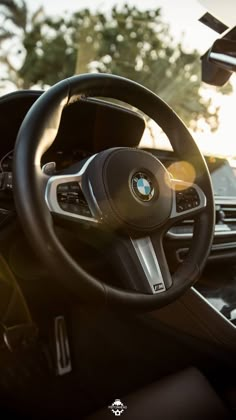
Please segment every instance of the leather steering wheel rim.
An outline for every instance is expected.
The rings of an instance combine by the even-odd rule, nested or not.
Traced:
[[[204,267],[211,248],[214,231],[214,200],[210,175],[204,159],[187,128],[174,111],[162,100],[152,92],[137,83],[121,77],[104,74],[86,74],[66,79],[56,84],[47,91],[36,101],[28,112],[19,131],[15,147],[13,168],[14,188],[14,194],[17,212],[24,231],[34,249],[52,275],[56,277],[81,300],[104,303],[120,306],[135,310],[152,310],[163,306],[175,300],[196,282]],[[189,161],[195,169],[197,182],[207,198],[207,203],[205,207],[196,217],[194,232],[188,256],[172,276],[173,286],[160,294],[150,294],[118,288],[107,284],[93,277],[75,262],[59,241],[54,231],[52,217],[45,200],[45,188],[49,178],[41,171],[41,158],[53,143],[58,131],[63,110],[68,105],[85,97],[96,97],[94,96],[114,98],[129,103],[142,111],[156,122],[166,134],[176,154],[182,159]]]

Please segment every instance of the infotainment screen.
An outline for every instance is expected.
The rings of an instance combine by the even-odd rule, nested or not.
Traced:
[[[236,177],[234,172],[227,159],[211,157],[206,157],[206,161],[209,168],[211,174],[214,192],[216,196],[232,197],[236,197]]]

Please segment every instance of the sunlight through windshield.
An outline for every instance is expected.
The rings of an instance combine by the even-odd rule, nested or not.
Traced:
[[[136,81],[152,90],[169,104],[183,120],[192,133],[196,141],[204,153],[228,156],[232,157],[236,156],[236,149],[233,123],[234,119],[233,113],[236,108],[236,83],[234,77],[221,89],[208,86],[201,82],[201,63],[200,56],[207,51],[219,34],[202,25],[197,19],[205,13],[204,8],[195,0],[182,0],[176,3],[171,0],[124,1],[85,1],[65,0],[58,2],[47,0],[11,0],[7,3],[0,0],[0,57],[1,61],[0,90],[1,94],[18,89],[40,88],[45,89],[60,80],[75,74],[90,72],[103,72],[121,75]],[[157,127],[150,120],[141,144],[148,147],[169,148],[168,142]]]

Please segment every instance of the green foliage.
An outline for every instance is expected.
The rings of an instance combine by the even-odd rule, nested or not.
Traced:
[[[27,21],[27,9],[26,4],[24,0],[19,2],[14,0],[0,0],[0,7],[2,8],[2,12],[4,16],[5,21],[9,20],[10,21],[16,26],[19,28],[23,29],[25,32]],[[2,26],[1,31],[4,31],[4,28]]]
[[[62,79],[77,73],[83,73],[92,71],[112,73],[124,76],[134,80],[148,87],[166,101],[176,111],[189,127],[196,128],[196,124],[199,118],[205,119],[213,131],[218,125],[218,110],[210,112],[211,101],[201,96],[200,58],[197,51],[185,52],[181,44],[176,45],[170,35],[169,26],[162,21],[160,9],[148,11],[141,11],[134,7],[125,5],[121,8],[113,7],[109,14],[105,15],[98,12],[92,13],[88,8],[78,12],[71,16],[55,19],[36,12],[35,16],[28,16],[24,0],[21,0],[21,11],[24,11],[26,20],[19,24],[12,17],[12,22],[23,30],[21,46],[25,52],[21,67],[16,70],[17,79],[21,81],[21,86],[27,88],[36,84],[42,87],[53,84]],[[228,85],[226,92],[230,92],[232,85]],[[5,2],[15,3],[15,0],[5,0]],[[4,3],[0,0],[0,5]]]
[[[24,87],[31,87],[34,83],[43,87],[45,84],[50,85],[74,73],[76,61],[76,56],[75,49],[71,47],[66,39],[65,34],[61,27],[63,28],[63,20],[54,23],[53,21],[46,19],[43,24],[39,23],[32,28],[24,39],[23,45],[27,53],[23,64],[18,73],[20,78],[24,80]]]

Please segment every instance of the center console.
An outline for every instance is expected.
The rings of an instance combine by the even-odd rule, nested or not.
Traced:
[[[207,301],[211,305],[224,317],[229,321],[236,327],[236,266],[224,264],[217,264],[216,267],[210,266],[206,268],[201,278],[196,285],[197,290]]]
[[[206,342],[211,343],[214,347],[216,346],[229,356],[231,353],[233,362],[235,360],[234,356],[236,351],[236,326],[215,307],[210,301],[203,296],[203,294],[193,287],[186,292],[181,298],[169,305],[159,310],[152,313],[151,316],[177,332],[193,337],[195,337]]]
[[[207,301],[210,304],[236,327],[236,178],[234,170],[229,164],[228,160],[222,158],[206,157],[207,164],[211,175],[215,198],[215,205],[216,219],[214,239],[208,265],[196,287],[198,291]],[[187,226],[187,231],[186,229],[181,238],[186,237],[185,233],[192,236],[193,224],[189,221],[184,221],[183,226]],[[188,248],[178,248],[177,253],[177,258],[181,261],[188,251]],[[177,237],[182,230],[178,231],[178,225],[168,233],[169,237]]]

